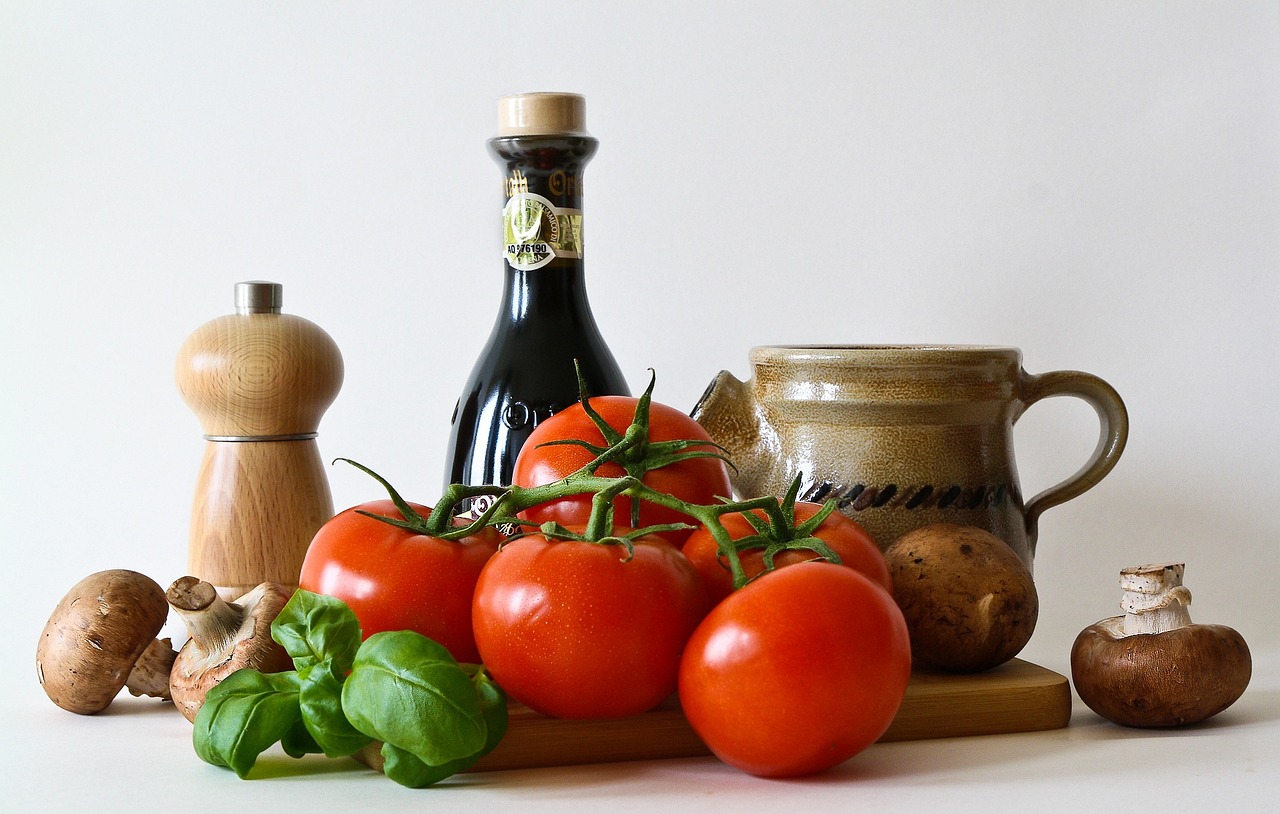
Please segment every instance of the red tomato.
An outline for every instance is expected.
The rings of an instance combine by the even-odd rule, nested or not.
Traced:
[[[877,740],[891,723],[904,696],[911,670],[910,646],[906,622],[890,595],[857,571],[825,562],[810,562],[769,572],[724,600],[711,611],[689,639],[679,671],[679,696],[686,718],[711,751],[726,762],[749,773],[767,777],[790,777],[815,773],[841,763]]]
[[[868,532],[858,523],[836,511],[830,514],[815,530],[813,535],[827,544],[840,558],[842,565],[855,569],[892,593],[892,580],[882,552]],[[707,589],[708,597],[712,603],[717,603],[733,591],[732,575],[726,562],[720,557],[715,540],[706,527],[698,527],[684,543],[682,550],[698,570]],[[721,522],[732,539],[737,540],[755,533],[754,528],[740,512],[721,516]],[[765,571],[762,549],[752,549],[740,554],[739,559],[749,580]],[[816,559],[819,555],[811,550],[786,550],[778,553],[773,560],[775,568]],[[822,508],[821,504],[797,501],[794,508],[794,518],[797,525],[811,518]],[[755,510],[754,514],[763,517],[764,511]]]
[[[535,534],[509,542],[485,566],[476,589],[473,614],[474,635],[486,670],[512,698],[541,713],[562,718],[610,718],[638,714],[651,709],[674,692],[682,647],[706,609],[705,593],[695,571],[679,551],[647,536],[635,542],[633,556],[627,561],[624,546],[574,541],[557,541]]]
[[[471,602],[476,581],[485,563],[495,552],[502,537],[492,528],[454,542],[416,533],[360,514],[358,510],[403,520],[403,516],[389,499],[366,503],[343,511],[323,525],[311,542],[300,573],[300,588],[340,598],[355,612],[365,638],[382,631],[414,630],[446,647],[460,663],[479,663],[479,657],[471,630]],[[425,518],[431,511],[427,506],[409,504]]]
[[[564,444],[541,446],[547,442],[574,439],[604,447],[605,438],[581,405],[577,403],[551,416],[536,427],[521,449],[514,466],[513,483],[525,488],[553,482],[572,474],[593,460],[597,456],[581,446]],[[732,495],[728,472],[723,460],[701,456],[646,471],[641,480],[651,488],[690,503],[706,505]],[[694,448],[705,452],[716,452],[706,431],[692,418],[676,409],[656,402],[650,402],[650,443],[681,440],[705,441],[708,446]],[[520,517],[538,524],[555,521],[566,527],[585,526],[590,513],[592,494],[581,494],[542,504],[521,512]],[[638,524],[631,519],[631,499],[623,497],[614,502],[615,524],[637,527],[691,521],[686,515],[642,500]],[[603,396],[589,399],[590,406],[619,434],[624,433],[632,422],[638,398],[622,396]],[[596,472],[603,477],[621,477],[625,470],[616,464],[604,464]],[[690,529],[658,534],[674,545],[680,545],[690,533]]]

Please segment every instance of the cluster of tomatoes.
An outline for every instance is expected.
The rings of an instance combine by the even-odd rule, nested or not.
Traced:
[[[704,430],[683,412],[649,400],[602,396],[564,410],[538,425],[516,462],[513,489],[556,497],[521,507],[516,517],[534,531],[506,539],[493,524],[470,524],[460,540],[425,533],[420,523],[391,524],[382,519],[430,518],[431,508],[397,499],[366,503],[338,514],[314,538],[301,573],[301,588],[341,598],[355,611],[366,637],[383,630],[415,630],[444,645],[460,663],[481,663],[509,697],[543,714],[567,718],[613,718],[645,713],[678,691],[681,707],[696,732],[719,758],[747,772],[772,777],[807,775],[840,763],[878,739],[891,722],[906,690],[911,658],[906,624],[890,593],[889,573],[879,548],[859,525],[840,514],[787,496],[766,510],[755,504],[728,504],[729,473]],[[584,467],[598,480],[633,475],[645,486],[614,497],[603,535],[597,492],[567,493]],[[643,423],[650,463],[625,458],[600,462],[600,452]],[[740,550],[735,541],[773,539],[774,545]]]

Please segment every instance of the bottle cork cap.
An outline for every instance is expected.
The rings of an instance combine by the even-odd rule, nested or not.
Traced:
[[[282,284],[266,281],[246,281],[235,284],[234,297],[236,313],[241,314],[275,314],[280,313],[282,305]]]
[[[554,135],[586,136],[585,117],[585,98],[579,94],[561,93],[527,93],[503,97],[499,102],[499,136]]]

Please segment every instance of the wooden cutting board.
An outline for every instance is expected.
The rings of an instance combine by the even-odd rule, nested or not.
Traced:
[[[1066,677],[1031,663],[1015,659],[997,668],[977,675],[954,675],[915,671],[899,711],[880,742],[1047,730],[1064,727],[1070,719],[1071,697]],[[497,748],[471,768],[472,772],[639,760],[703,756],[711,753],[692,730],[675,699],[643,715],[613,720],[568,720],[546,717],[514,703],[511,707],[507,734]],[[382,759],[377,743],[355,755],[364,764],[381,771]]]

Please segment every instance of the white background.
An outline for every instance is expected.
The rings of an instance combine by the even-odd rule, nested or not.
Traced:
[[[285,309],[324,326],[345,355],[346,383],[320,427],[321,454],[362,460],[423,503],[439,494],[449,413],[498,308],[500,173],[486,151],[500,95],[545,89],[583,92],[600,150],[587,171],[587,269],[593,310],[633,387],[657,369],[657,399],[688,410],[720,368],[746,378],[749,347],[775,343],[996,343],[1022,347],[1029,373],[1072,367],[1101,375],[1125,397],[1133,430],[1119,467],[1092,492],[1043,516],[1036,569],[1042,620],[1025,656],[1060,671],[1077,630],[1116,611],[1118,569],[1154,560],[1185,560],[1196,620],[1234,625],[1258,652],[1275,651],[1280,424],[1280,7],[1274,2],[1155,2],[561,3],[6,3],[0,5],[0,520],[5,708],[44,703],[30,667],[38,630],[60,595],[83,575],[108,567],[136,568],[165,584],[184,573],[189,507],[203,445],[200,426],[176,392],[172,366],[182,340],[204,321],[231,311],[234,282],[265,277],[285,284]],[[1083,403],[1060,399],[1035,407],[1016,428],[1022,486],[1029,495],[1075,471],[1096,442],[1094,413]],[[330,470],[338,507],[380,496],[376,485],[351,469]],[[1278,717],[1276,692],[1262,691],[1267,720]],[[13,731],[0,744],[17,754]]]

